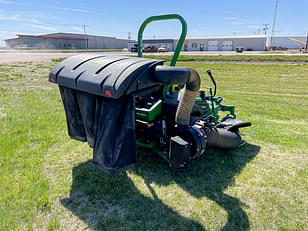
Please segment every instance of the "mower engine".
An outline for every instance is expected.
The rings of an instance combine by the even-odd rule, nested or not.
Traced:
[[[216,83],[210,71],[208,73],[215,87],[214,94],[211,87],[208,94],[200,90],[200,80],[197,72],[189,68],[167,67],[157,66],[155,71],[154,76],[160,82],[169,84],[172,82],[183,82],[185,75],[196,79],[193,86],[186,86],[184,92],[179,90],[185,86],[181,84],[170,88],[165,97],[162,97],[162,93],[148,95],[140,97],[136,97],[136,133],[137,145],[147,148],[154,149],[156,153],[164,159],[169,162],[171,168],[175,170],[182,170],[189,167],[192,159],[196,159],[205,152],[207,146],[215,147],[225,149],[232,149],[238,146],[241,142],[241,137],[239,133],[239,128],[252,125],[248,122],[244,122],[236,119],[234,106],[221,105],[223,98],[216,96]],[[219,111],[230,112],[219,122]],[[190,110],[190,114],[186,113]],[[181,115],[185,117],[184,120]]]

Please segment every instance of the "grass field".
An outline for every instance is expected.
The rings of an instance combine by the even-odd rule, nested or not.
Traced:
[[[189,55],[180,55],[178,59],[178,61],[182,61],[189,62],[187,61],[209,62],[243,62],[258,62],[262,63],[267,62],[287,62],[304,63],[308,63],[308,55],[273,55],[270,53],[266,55],[248,55],[244,54],[240,55]],[[170,61],[172,58],[172,56],[156,55],[146,55],[145,53],[145,57],[150,58],[166,60]]]
[[[46,81],[49,71],[57,62],[32,63],[19,63],[0,66],[0,230],[172,230],[308,230],[308,65],[258,65],[246,64],[183,62],[177,65],[194,67],[202,77],[202,86],[210,84],[206,73],[206,69],[211,69],[218,85],[218,95],[223,96],[225,104],[235,104],[238,118],[252,122],[253,127],[242,129],[243,139],[247,142],[235,151],[227,152],[210,149],[199,160],[195,161],[192,169],[186,172],[176,173],[172,172],[166,163],[147,150],[138,150],[136,167],[116,176],[110,176],[93,169],[91,161],[92,151],[86,144],[71,140],[67,137],[65,116],[57,86]]]

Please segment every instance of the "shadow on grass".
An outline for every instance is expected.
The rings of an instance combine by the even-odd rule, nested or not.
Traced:
[[[238,199],[224,193],[223,190],[232,184],[235,175],[239,174],[246,164],[250,161],[258,154],[260,147],[250,144],[246,144],[236,150],[229,153],[225,153],[219,150],[208,149],[206,155],[195,161],[193,169],[185,172],[172,172],[164,161],[161,160],[152,153],[146,153],[145,150],[138,150],[136,167],[129,172],[142,178],[138,178],[132,182],[125,172],[115,176],[111,176],[100,172],[94,169],[91,161],[84,162],[74,167],[72,172],[73,176],[73,182],[69,198],[62,199],[61,203],[87,224],[89,228],[100,230],[205,230],[198,220],[203,215],[198,215],[195,219],[184,217],[165,204],[159,199],[151,185],[152,183],[163,186],[174,184],[178,185],[192,196],[196,198],[206,197],[215,202],[227,212],[228,218],[226,223],[221,230],[249,230],[249,220],[247,215],[242,208],[243,204]],[[143,180],[147,187],[142,194],[135,186],[133,182],[138,183]],[[206,211],[206,208],[198,208],[199,212]],[[142,195],[146,192],[148,196]]]

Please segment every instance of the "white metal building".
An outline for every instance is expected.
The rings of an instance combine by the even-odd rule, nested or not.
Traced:
[[[118,39],[114,37],[101,36],[93,35],[89,35],[69,33],[51,33],[53,34],[35,35],[17,35],[17,38],[8,39],[4,40],[6,45],[6,47],[18,49],[19,48],[52,49],[86,49],[84,48],[93,49],[119,49],[126,48],[129,40],[125,39]]]
[[[182,51],[235,51],[237,47],[241,47],[245,51],[249,50],[256,51],[266,51],[266,43],[267,39],[265,35],[234,35],[230,36],[218,36],[196,37],[187,37],[182,48]],[[143,46],[152,45],[156,46],[158,48],[161,46],[168,46],[170,51],[174,51],[177,45],[178,39],[144,39],[143,42]],[[137,42],[132,42],[127,45],[129,50]]]
[[[218,36],[196,37],[190,37],[185,40],[184,45],[182,49],[184,51],[234,51],[237,47],[241,47],[245,50],[262,51],[266,50],[266,39],[267,39],[265,35],[234,35],[232,36]],[[175,47],[178,40],[175,40]]]

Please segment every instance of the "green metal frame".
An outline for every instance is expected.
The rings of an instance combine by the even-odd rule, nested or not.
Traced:
[[[212,117],[213,121],[216,125],[219,123],[219,119],[220,117],[219,112],[230,112],[226,115],[229,116],[231,116],[236,119],[235,108],[235,106],[231,106],[223,105],[219,103],[216,102],[216,99],[217,101],[219,97],[217,96],[213,96],[214,101],[212,105],[212,101],[208,100],[207,99],[207,104],[203,104],[203,100],[201,99],[200,95],[197,95],[195,103],[200,106],[203,109],[207,109],[205,108],[209,107],[209,111],[205,114],[205,118],[207,118]]]
[[[232,116],[235,120],[236,116],[235,112],[235,108],[234,106],[230,106],[224,105],[214,102],[214,108],[212,108],[212,106],[211,101],[208,101],[209,106],[211,110],[211,113],[209,114],[212,114],[214,123],[217,125],[219,122],[220,117],[219,114],[220,111],[225,112],[230,112],[226,115],[228,116]],[[216,97],[215,95],[214,98]]]
[[[138,57],[142,57],[142,41],[143,33],[145,28],[150,22],[157,21],[177,19],[181,22],[182,28],[181,36],[180,37],[170,64],[170,66],[175,66],[177,60],[186,37],[187,31],[187,26],[186,22],[183,17],[177,14],[168,14],[166,15],[162,15],[152,16],[146,19],[141,25],[138,32],[138,48],[137,46],[138,53]],[[151,121],[155,119],[159,114],[161,114],[162,109],[162,105],[161,100],[159,103],[154,105],[149,109],[140,109],[136,108],[136,118],[141,119],[147,121]],[[148,143],[144,143],[138,140],[136,140],[136,144],[143,147],[148,148],[152,148],[156,147],[154,142]],[[169,85],[168,85],[164,87],[163,95],[162,98],[165,98],[168,91],[169,91],[170,87]]]
[[[156,117],[162,113],[162,102],[163,101],[159,100],[149,109],[143,108],[136,108],[136,119],[144,120],[145,121],[149,122],[153,121]]]
[[[170,65],[171,66],[175,66],[177,60],[186,37],[187,31],[187,24],[183,17],[177,14],[168,14],[166,15],[162,15],[152,16],[146,19],[141,25],[138,32],[138,48],[137,46],[138,52],[138,57],[142,57],[142,49],[141,51],[142,45],[142,39],[144,30],[147,25],[151,22],[156,21],[169,20],[174,19],[178,19],[181,23],[182,27],[182,31],[172,59]]]
[[[150,22],[157,21],[167,20],[178,19],[181,23],[182,27],[182,31],[171,61],[169,66],[175,66],[177,60],[185,40],[187,32],[187,24],[183,17],[177,14],[169,14],[165,15],[162,15],[152,16],[146,19],[141,25],[138,32],[138,48],[137,46],[138,53],[138,57],[142,57],[142,41],[143,33],[145,28]],[[163,95],[162,97],[165,98],[170,88],[170,85],[166,85],[164,88]]]

